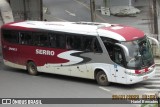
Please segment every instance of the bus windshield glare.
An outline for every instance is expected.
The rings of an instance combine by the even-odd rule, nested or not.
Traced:
[[[132,41],[124,42],[121,43],[126,46],[128,48],[129,52],[129,56],[126,57],[126,62],[127,62],[126,66],[129,68],[134,69],[139,69],[144,68],[150,66],[154,64],[154,60],[153,55],[151,50],[151,46],[149,41],[146,36],[145,38],[144,36],[144,38]]]

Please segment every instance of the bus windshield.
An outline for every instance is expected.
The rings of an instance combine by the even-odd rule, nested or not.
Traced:
[[[128,48],[129,52],[129,56],[127,56],[126,60],[127,64],[126,62],[127,65],[125,65],[129,68],[134,69],[139,69],[147,67],[152,65],[153,63],[154,65],[154,60],[153,55],[151,50],[151,46],[149,41],[146,36],[145,38],[144,36],[144,38],[132,41],[124,42],[121,43],[126,46]]]

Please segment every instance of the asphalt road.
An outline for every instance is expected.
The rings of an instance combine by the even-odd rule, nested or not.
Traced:
[[[60,20],[61,19],[69,21],[90,21],[90,14],[87,13],[90,13],[89,9],[85,7],[84,9],[84,5],[79,2],[76,0],[44,0],[43,2],[45,7],[49,8],[48,9],[48,13],[53,16],[57,17]]]

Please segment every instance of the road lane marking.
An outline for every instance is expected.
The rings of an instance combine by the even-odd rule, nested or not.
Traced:
[[[103,87],[98,87],[101,89],[105,91],[111,92],[109,91],[112,91]]]
[[[82,5],[88,9],[90,10],[89,6],[85,4],[84,3],[79,1],[80,0],[72,0]]]
[[[44,14],[44,18],[48,20],[49,21],[53,21],[58,20],[59,21],[68,22],[68,21],[57,17],[53,15],[50,15]]]
[[[71,13],[70,11],[66,10],[64,11],[66,12],[70,15],[72,16],[76,16],[75,13]]]

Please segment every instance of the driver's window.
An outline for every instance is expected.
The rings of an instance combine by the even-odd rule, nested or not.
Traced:
[[[123,58],[121,48],[116,46],[114,49],[114,62],[120,65],[123,65]]]
[[[111,60],[119,65],[124,66],[125,62],[124,61],[123,51],[122,51],[121,47],[118,46],[111,43],[105,43],[106,48],[111,59]]]

